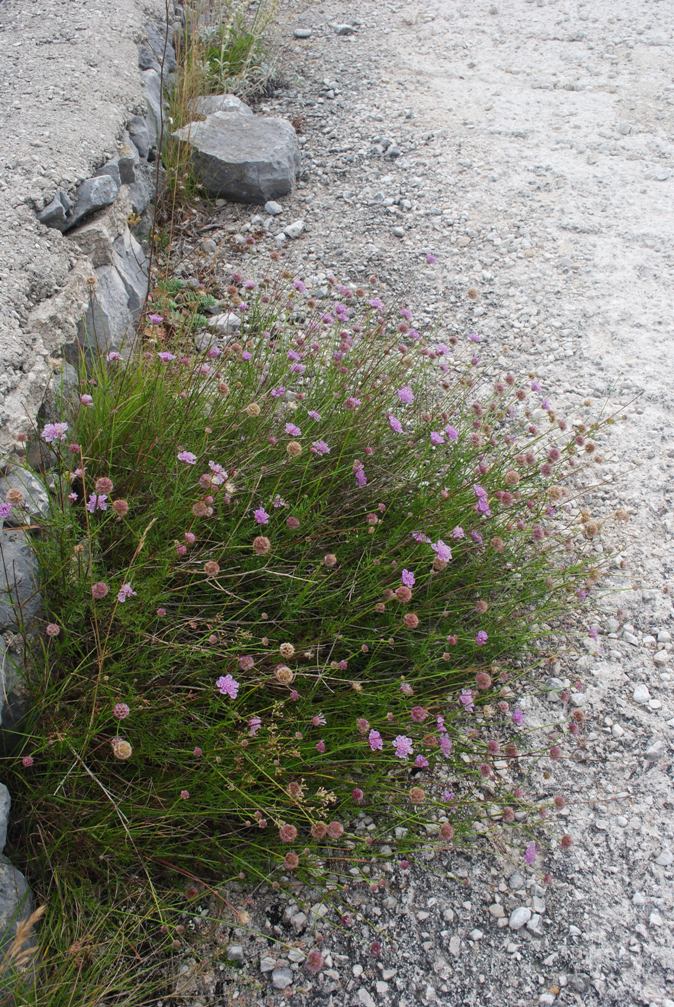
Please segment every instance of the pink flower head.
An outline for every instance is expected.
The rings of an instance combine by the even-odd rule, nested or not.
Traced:
[[[120,604],[124,603],[131,597],[136,596],[136,592],[133,589],[130,583],[124,583],[121,587],[117,595],[117,599]]]
[[[441,446],[444,442],[444,433],[436,431],[432,431],[430,434],[430,439],[431,443],[435,446]]]
[[[397,393],[399,399],[401,403],[408,405],[412,404],[414,401],[414,394],[412,389],[409,385],[405,385],[399,389]]]
[[[410,712],[411,719],[416,723],[422,723],[428,718],[429,714],[428,710],[426,708],[417,705],[412,708]]]
[[[221,485],[228,479],[228,474],[221,464],[209,459],[209,470],[213,473],[209,481],[214,485]]]
[[[175,355],[167,351],[159,351],[158,356],[159,360],[163,363],[167,363],[172,361],[176,359]]]
[[[401,575],[401,581],[403,585],[409,588],[413,588],[415,584],[415,577],[413,572],[404,568]]]
[[[322,754],[326,751],[326,744],[324,740],[320,739],[315,745],[315,749]]]
[[[443,562],[449,562],[452,558],[452,553],[451,548],[442,540],[440,539],[432,545],[432,549],[436,554],[439,560]]]
[[[441,794],[441,799],[445,802],[450,803],[454,800],[455,796],[454,792],[448,789],[444,789]]]
[[[255,509],[253,513],[256,523],[262,525],[266,525],[269,521],[269,515],[263,507],[258,507],[260,508]]]
[[[475,641],[478,646],[483,646],[487,643],[488,639],[488,634],[485,630],[481,630],[476,633]]]
[[[89,407],[93,406],[93,397],[89,394],[81,394],[80,397],[80,403],[84,406]]]
[[[41,436],[45,443],[52,443],[55,441],[65,441],[69,423],[61,422],[49,423],[45,425],[42,431]]]
[[[106,511],[108,507],[107,500],[107,494],[96,494],[94,493],[89,496],[86,506],[87,511],[92,514],[96,512],[96,510]]]
[[[53,638],[57,637],[60,633],[61,629],[59,625],[54,623],[47,624],[45,632],[48,637]]]
[[[95,582],[91,588],[91,593],[94,600],[103,600],[109,592],[109,586],[104,582]]]
[[[182,789],[179,795],[181,800],[187,800],[190,798],[190,794],[189,790],[185,789]]]
[[[532,866],[536,860],[537,852],[537,847],[534,841],[527,843],[524,853],[524,860],[527,865]]]
[[[196,463],[197,459],[195,454],[189,451],[183,450],[178,453],[177,459],[185,464],[192,465]]]
[[[110,362],[114,362],[121,361],[122,357],[120,352],[112,350],[114,351],[109,351],[106,355],[106,361]]]
[[[245,655],[239,657],[238,660],[239,668],[243,671],[248,671],[252,670],[255,664],[254,658],[251,656]]]
[[[394,748],[396,757],[403,759],[406,759],[409,755],[413,753],[413,742],[411,738],[403,735],[399,735],[393,740],[392,744]]]
[[[421,769],[428,768],[429,764],[428,759],[421,755],[417,755],[414,761],[414,766]]]
[[[361,400],[353,396],[349,396],[345,401],[345,405],[347,409],[354,410],[358,409],[362,403],[361,404]]]
[[[147,316],[149,323],[153,325],[160,325],[165,320],[161,314],[154,314],[154,313]]]
[[[310,450],[316,455],[321,456],[328,454],[331,450],[327,443],[323,440],[317,440],[312,443]]]
[[[460,526],[458,525],[454,527],[450,535],[455,539],[463,539],[465,536],[465,530]]]
[[[431,265],[436,264],[438,260],[436,255],[428,251],[425,255],[426,262]]]
[[[125,703],[116,703],[113,709],[113,715],[116,719],[121,720],[125,719],[129,716],[130,712],[129,706]]]
[[[289,422],[285,424],[285,432],[289,435],[296,437],[301,436],[301,431],[300,427],[293,423]]]
[[[377,730],[371,729],[368,735],[368,740],[369,746],[372,751],[383,751],[383,740],[381,734]]]
[[[309,418],[315,421],[319,421],[321,418],[321,414],[315,410],[309,410],[307,414]]]
[[[441,734],[439,741],[439,746],[442,753],[445,757],[449,757],[451,755],[453,746],[452,740],[450,738],[447,734]]]
[[[361,489],[366,486],[368,482],[364,467],[362,463],[358,463],[353,469],[356,483]]]
[[[262,719],[258,716],[252,716],[248,722],[249,734],[251,737],[255,737],[259,730],[262,724]]]
[[[394,432],[399,434],[403,433],[403,428],[401,422],[393,415],[389,413],[388,418],[389,426]]]
[[[460,694],[459,701],[468,712],[472,712],[474,710],[473,693],[471,689],[463,689]]]
[[[449,440],[453,442],[457,442],[459,435],[458,430],[454,427],[448,424],[444,429],[444,432]]]
[[[512,719],[513,723],[517,726],[521,726],[524,722],[525,716],[524,712],[519,708],[515,707],[512,712]]]
[[[311,719],[311,723],[314,727],[323,726],[327,723],[324,714],[320,713],[315,715]]]
[[[231,674],[219,677],[216,681],[216,686],[221,695],[225,695],[232,699],[236,699],[239,689],[239,683],[235,680]]]
[[[23,768],[31,768],[34,763],[34,759],[31,755],[27,755],[22,757],[21,761]]]

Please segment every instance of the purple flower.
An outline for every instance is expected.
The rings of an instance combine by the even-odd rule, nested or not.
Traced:
[[[59,422],[55,423],[49,423],[45,425],[42,431],[41,436],[45,443],[52,443],[55,441],[64,441],[68,430],[68,423],[64,422]]]
[[[258,507],[260,508],[255,509],[253,513],[256,522],[261,525],[266,525],[269,521],[269,515],[263,507]]]
[[[94,494],[96,493],[90,495],[86,505],[86,509],[88,512],[93,514],[97,510],[106,511],[108,506],[107,503],[107,494]]]
[[[474,332],[471,332],[468,337],[470,342],[478,343],[481,341],[481,337],[478,333]]]
[[[425,253],[425,257],[427,264],[436,264],[438,260],[436,255],[430,252]]]
[[[314,421],[318,421],[322,418],[321,417],[320,413],[315,410],[309,410],[307,416]]]
[[[0,519],[4,519],[8,518],[11,514],[12,510],[12,503],[4,502],[0,504]]]
[[[345,407],[351,410],[356,410],[361,404],[361,400],[353,396],[349,396],[345,401]]]
[[[279,386],[279,387],[272,389],[270,393],[272,397],[279,398],[284,395],[286,390],[284,386]]]
[[[455,442],[458,440],[459,434],[458,430],[454,427],[449,424],[443,429],[446,435],[450,441]]]
[[[403,585],[409,588],[413,588],[415,584],[415,577],[413,572],[404,568],[401,575],[401,581]]]
[[[432,549],[436,554],[439,560],[443,562],[449,562],[452,558],[452,553],[451,548],[442,540],[440,539],[432,545]]]
[[[428,759],[421,755],[417,755],[414,761],[414,766],[417,768],[428,768],[429,764]]]
[[[399,399],[401,403],[408,405],[412,404],[414,401],[414,394],[412,389],[410,385],[405,385],[399,389],[397,393]]]
[[[195,464],[197,459],[195,454],[189,451],[182,450],[184,451],[179,452],[177,456],[178,460],[186,464],[193,465]]]
[[[439,741],[439,746],[441,751],[445,757],[449,757],[451,754],[453,746],[452,740],[449,738],[448,734],[441,734]]]
[[[403,735],[399,735],[393,740],[392,744],[394,748],[396,757],[404,759],[413,753],[413,742],[411,738]]]
[[[310,451],[315,454],[321,456],[328,454],[331,450],[327,443],[323,440],[317,440],[312,443]]]
[[[515,707],[512,712],[512,719],[513,723],[517,726],[521,726],[524,722],[525,716],[524,712],[520,709]]]
[[[469,712],[474,711],[473,693],[471,689],[463,689],[459,697],[460,704]]]
[[[175,355],[167,351],[162,351],[158,353],[158,357],[161,362],[166,363],[170,362],[176,359]],[[152,317],[162,317],[160,316],[149,316]]]
[[[465,537],[465,533],[463,527],[456,525],[450,535],[455,539],[461,539]]]
[[[383,750],[383,740],[381,734],[377,730],[371,729],[368,735],[368,740],[369,746],[372,751],[379,751]]]
[[[524,860],[526,864],[530,866],[534,864],[537,854],[537,847],[534,841],[527,843],[524,853]]]
[[[478,646],[482,646],[486,644],[488,640],[488,634],[485,630],[481,630],[476,633],[475,641]]]
[[[228,474],[221,464],[209,459],[209,468],[213,474],[211,477],[211,482],[215,485],[221,485],[228,479]]]
[[[292,436],[297,437],[301,436],[301,430],[298,426],[291,422],[286,423],[284,428],[286,433]]]
[[[368,482],[364,467],[361,462],[358,465],[354,467],[354,473],[356,484],[361,488],[365,487]]]
[[[161,314],[149,314],[147,317],[150,324],[156,325],[160,325],[165,320]]]
[[[446,802],[449,803],[453,801],[455,797],[455,793],[448,789],[444,789],[441,794],[441,799]]]
[[[482,545],[484,540],[481,534],[478,531],[474,530],[469,533],[471,538],[477,545]]]
[[[488,517],[491,516],[491,512],[488,500],[487,494],[483,487],[477,484],[473,487],[477,500],[475,509],[477,513]]]
[[[93,406],[93,397],[89,394],[81,394],[80,397],[80,403],[85,406],[89,407]]]
[[[399,434],[403,432],[403,427],[399,420],[393,415],[389,413],[388,420],[390,427],[394,432]]]
[[[136,593],[133,589],[130,583],[124,583],[121,587],[117,595],[117,599],[120,604],[126,603],[124,602],[131,597],[136,596]]]
[[[411,533],[411,536],[416,542],[424,544],[429,544],[431,540],[428,536],[421,532],[417,531]]]
[[[369,306],[377,310],[381,310],[384,306],[382,301],[379,298],[375,297],[368,301]]]
[[[443,433],[436,431],[432,431],[430,435],[430,439],[432,444],[436,446],[442,445],[444,442],[444,437]]]
[[[239,683],[235,680],[231,674],[227,674],[218,678],[215,683],[218,690],[222,695],[227,695],[232,699],[236,699],[239,689]]]
[[[122,358],[120,352],[112,350],[114,351],[109,351],[106,355],[106,361],[111,362],[121,361]]]

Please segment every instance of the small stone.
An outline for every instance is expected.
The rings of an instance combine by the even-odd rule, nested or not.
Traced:
[[[339,36],[345,36],[352,35],[356,33],[356,29],[352,25],[345,23],[334,24],[334,29],[335,33]]]
[[[656,761],[665,754],[665,744],[662,739],[658,739],[648,747],[645,754],[648,761]]]
[[[394,226],[392,229],[393,236],[400,238],[404,237],[405,231],[403,227],[399,226]]]
[[[502,904],[498,903],[495,903],[489,906],[489,911],[492,916],[497,919],[503,918],[505,915],[505,910]]]
[[[287,954],[288,959],[292,962],[298,964],[303,962],[306,958],[306,954],[299,948],[292,948]]]
[[[473,941],[477,941],[481,940],[484,935],[483,931],[477,928],[471,930],[468,936]]]
[[[515,891],[519,890],[524,887],[524,877],[520,872],[516,871],[509,876],[508,880],[508,884],[511,890]]]
[[[285,966],[281,966],[273,969],[271,977],[272,984],[275,989],[283,990],[290,986],[293,983],[294,977],[293,973],[289,967]]]
[[[309,39],[312,35],[312,30],[307,28],[296,28],[293,33],[294,37],[298,39]]]
[[[303,233],[305,227],[305,223],[303,219],[298,219],[284,228],[284,232],[287,238],[296,239]]]
[[[263,973],[270,972],[275,968],[276,960],[273,956],[265,955],[260,958],[260,969]]]
[[[248,105],[235,95],[227,93],[218,95],[215,94],[202,96],[198,97],[196,101],[196,110],[199,115],[208,116],[216,112],[238,112],[249,117],[254,114],[252,109]]]
[[[665,650],[657,652],[654,656],[653,661],[656,666],[661,667],[666,666],[670,659],[669,653]]]
[[[550,1007],[555,1003],[556,996],[548,991],[540,996],[538,1002],[541,1007]]]
[[[532,916],[531,908],[521,906],[512,911],[509,918],[509,927],[514,930],[518,930],[525,926],[528,923]]]
[[[665,848],[658,856],[655,861],[656,865],[667,867],[671,866],[674,861],[674,854],[669,850]]]
[[[220,332],[227,334],[235,332],[239,330],[241,323],[240,316],[231,312],[214,316],[210,319],[208,324],[210,328],[214,328]]]
[[[365,987],[360,987],[357,992],[358,1003],[364,1007],[376,1007],[375,1001],[369,992]]]
[[[305,930],[308,922],[306,914],[300,911],[294,914],[293,915],[290,920],[291,925],[296,934],[300,934]]]
[[[633,691],[633,700],[641,705],[646,705],[651,698],[650,693],[646,685],[642,684],[638,684]]]
[[[10,794],[5,785],[0,782],[0,855],[5,847],[11,802]]]
[[[460,953],[461,949],[461,941],[459,935],[454,935],[450,938],[449,945],[449,950],[452,955],[458,957]]]
[[[226,954],[228,959],[233,962],[242,963],[244,960],[244,953],[242,945],[236,944],[232,944],[227,947]]]
[[[672,637],[670,632],[666,630],[659,630],[657,633],[657,643],[666,643],[671,642]]]
[[[271,200],[264,203],[264,209],[266,213],[272,216],[276,216],[282,213],[283,209],[282,205],[275,201]]]

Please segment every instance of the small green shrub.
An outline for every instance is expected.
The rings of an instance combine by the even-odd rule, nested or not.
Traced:
[[[416,331],[406,308],[387,315],[379,298],[334,282],[330,308],[320,308],[297,279],[289,290],[233,276],[228,310],[240,320],[238,332],[197,353],[181,286],[167,283],[155,296],[145,347],[126,360],[113,352],[82,368],[78,402],[63,402],[61,417],[41,432],[56,454],[52,511],[36,539],[48,625],[32,669],[33,708],[11,781],[30,872],[49,899],[49,875],[57,870],[60,886],[87,884],[106,901],[110,877],[148,893],[148,915],[163,923],[160,893],[233,879],[320,878],[324,870],[340,873],[393,842],[397,856],[430,839],[445,845],[470,834],[488,783],[490,800],[522,811],[524,802],[500,785],[493,761],[518,755],[503,747],[522,720],[517,707],[521,663],[549,620],[575,606],[594,577],[583,554],[594,529],[581,525],[562,485],[576,462],[578,431],[570,432],[541,396],[536,382],[488,381],[480,370],[476,343],[429,341]],[[204,294],[188,295],[192,312],[213,308]]]

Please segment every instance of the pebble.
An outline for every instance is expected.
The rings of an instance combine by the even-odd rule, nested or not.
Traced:
[[[660,866],[668,867],[671,866],[674,861],[674,854],[670,850],[664,849],[658,856],[654,862]]]
[[[665,752],[665,745],[663,739],[658,739],[648,747],[645,754],[648,761],[657,761]]]
[[[360,987],[357,992],[358,1004],[364,1007],[376,1007],[375,1001],[369,992],[365,987]]]
[[[481,940],[484,935],[483,931],[477,928],[474,929],[469,932],[469,938],[473,941],[477,941]]]
[[[333,25],[335,33],[339,36],[345,36],[352,35],[356,33],[356,29],[352,25],[345,23],[341,23]]]
[[[509,876],[508,881],[508,885],[512,890],[516,891],[524,887],[524,878],[520,872],[516,871]]]
[[[271,976],[272,984],[275,989],[284,990],[293,983],[294,977],[293,973],[289,967],[285,966],[273,968]]]
[[[273,200],[269,200],[264,205],[264,209],[266,213],[272,216],[277,216],[283,212],[283,208],[281,204]]]
[[[646,705],[649,701],[651,697],[647,686],[643,684],[639,684],[634,688],[633,697],[634,701],[642,705]]]
[[[653,661],[656,666],[661,667],[665,666],[669,662],[670,654],[665,650],[657,652],[654,656]]]
[[[305,223],[303,219],[298,219],[284,228],[284,232],[287,238],[296,239],[301,235],[305,229]]]
[[[305,28],[296,28],[293,33],[294,37],[298,39],[309,39],[312,35],[312,30]]]
[[[509,927],[513,930],[518,930],[527,924],[530,920],[532,916],[532,912],[528,907],[520,906],[512,911],[509,918]]]
[[[449,947],[449,951],[453,956],[458,957],[460,953],[461,947],[461,942],[460,938],[456,934],[450,938]]]
[[[276,964],[276,958],[266,955],[261,957],[260,962],[260,969],[263,973],[270,972],[273,970]]]
[[[243,947],[238,944],[233,944],[228,946],[226,953],[228,960],[235,962],[244,962],[244,954]]]

